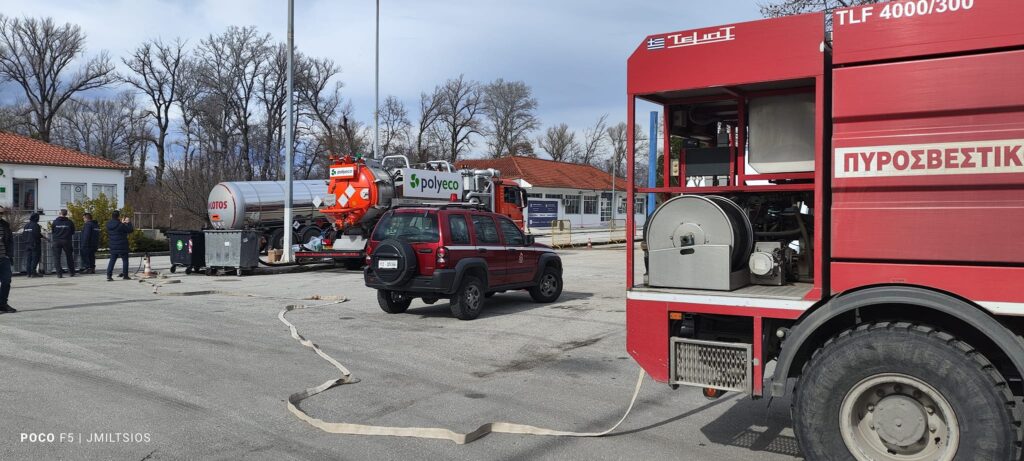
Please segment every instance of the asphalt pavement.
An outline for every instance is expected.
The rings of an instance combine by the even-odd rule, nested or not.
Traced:
[[[631,416],[613,435],[597,439],[493,434],[465,446],[439,440],[327,434],[299,420],[285,408],[288,395],[338,376],[331,366],[294,340],[276,316],[286,304],[317,306],[287,314],[300,332],[351,370],[360,383],[333,388],[302,403],[304,410],[325,421],[472,430],[484,422],[507,421],[573,431],[600,431],[617,422],[626,407],[639,369],[625,351],[624,249],[621,245],[564,251],[565,289],[559,302],[535,304],[525,292],[498,294],[489,300],[481,317],[471,322],[453,319],[444,300],[430,307],[417,300],[406,314],[387,315],[377,307],[375,292],[363,287],[361,273],[340,268],[239,277],[168,274],[166,257],[154,259],[154,268],[169,277],[152,281],[106,281],[103,275],[32,279],[15,277],[10,303],[21,312],[0,315],[0,459],[361,459],[578,459],[787,460],[799,457],[786,399],[754,401],[734,393],[710,402],[696,389],[674,389],[647,379]]]

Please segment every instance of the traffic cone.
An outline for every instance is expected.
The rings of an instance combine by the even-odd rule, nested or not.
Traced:
[[[152,271],[150,257],[147,253],[145,260],[144,267],[143,278],[152,278],[156,277],[156,273]]]

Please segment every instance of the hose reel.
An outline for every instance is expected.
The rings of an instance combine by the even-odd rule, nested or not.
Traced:
[[[648,284],[656,287],[733,290],[749,283],[748,260],[754,245],[754,235],[750,221],[745,211],[731,200],[718,196],[681,195],[662,204],[649,219],[645,227],[645,238],[648,250]]]

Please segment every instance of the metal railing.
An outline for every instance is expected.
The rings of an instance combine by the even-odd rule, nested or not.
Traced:
[[[572,223],[568,220],[553,220],[551,223],[551,247],[557,248],[570,246],[573,244],[572,239]]]

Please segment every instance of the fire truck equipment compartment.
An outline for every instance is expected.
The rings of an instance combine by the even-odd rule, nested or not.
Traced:
[[[815,151],[815,95],[810,92],[754,98],[749,102],[749,164],[756,172],[764,174],[814,171]]]
[[[648,247],[648,263],[649,285],[655,287],[711,289],[716,290],[733,290],[749,283],[747,260],[753,249],[753,229],[746,212],[731,200],[718,196],[681,195],[662,204],[650,218],[645,230],[645,237]]]

